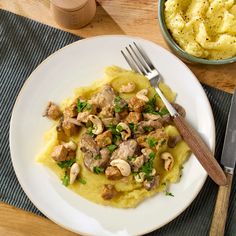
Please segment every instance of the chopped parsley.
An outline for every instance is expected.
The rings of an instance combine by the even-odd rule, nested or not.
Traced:
[[[93,106],[85,101],[80,101],[82,100],[78,99],[77,106],[77,111],[80,112],[81,112],[86,109],[87,110],[91,110],[92,107]]]
[[[112,124],[111,123],[108,127],[109,131],[110,129],[112,133],[112,142],[115,143],[116,143],[116,141],[121,139],[121,135],[119,131],[117,131],[117,126]]]
[[[78,180],[81,184],[86,184],[87,183],[86,180],[80,177]]]
[[[62,179],[62,183],[64,186],[68,186],[69,184],[69,176],[66,172],[64,176]]]
[[[165,194],[167,196],[175,197],[174,196],[171,192],[170,192],[166,191]]]
[[[116,128],[117,131],[119,132],[123,131],[123,127],[121,125],[117,125]]]
[[[137,130],[137,125],[136,125],[133,123],[129,123],[129,127],[132,132],[135,133]]]
[[[94,158],[96,160],[101,159],[101,157],[102,159],[101,154],[97,154]]]
[[[155,154],[156,153],[152,152],[149,154],[149,157],[152,161],[155,157]]]
[[[125,110],[126,108],[127,110],[128,105],[125,100],[120,97],[121,96],[116,96],[114,99],[114,105],[115,103],[114,109],[116,113],[119,113]]]
[[[114,144],[110,144],[112,145],[107,146],[107,149],[112,153],[117,147],[118,146]]]
[[[149,176],[151,174],[153,167],[153,160],[148,160],[150,161],[145,162],[143,166],[140,168],[141,172],[144,172],[146,176]]]
[[[156,96],[158,95],[156,95],[146,103],[144,107],[144,113],[149,113],[159,115],[159,114],[156,110]]]
[[[151,148],[155,147],[158,142],[155,138],[150,137],[146,139],[147,142],[150,148]]]
[[[87,132],[90,136],[94,137],[95,135],[93,132],[93,127],[88,127]]]
[[[149,132],[153,130],[154,128],[150,126],[147,126],[143,127],[143,129],[145,132]]]
[[[162,108],[158,113],[162,116],[167,115],[165,114],[169,114],[169,112],[166,108]]]
[[[62,161],[57,163],[58,166],[63,169],[66,169],[71,167],[74,162],[75,164],[75,159],[71,159],[73,160]]]
[[[104,168],[96,166],[93,167],[93,171],[95,174],[99,174],[104,172]]]

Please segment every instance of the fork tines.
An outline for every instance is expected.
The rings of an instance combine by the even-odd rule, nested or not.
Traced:
[[[150,60],[143,50],[134,42],[132,43],[134,44],[129,44],[129,46],[124,48],[126,49],[126,52],[125,52],[121,50],[122,55],[123,55],[127,62],[133,70],[144,75],[146,75],[155,69],[155,68]]]

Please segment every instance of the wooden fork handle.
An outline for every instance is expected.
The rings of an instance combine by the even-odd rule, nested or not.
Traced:
[[[187,122],[182,116],[178,115],[173,117],[174,122],[177,128],[185,141],[189,146],[192,151],[208,174],[212,179],[213,181],[219,185],[226,185],[227,181],[226,177],[222,169],[214,157],[212,153],[208,147],[194,128],[190,126]]]
[[[224,235],[226,219],[227,218],[228,206],[230,194],[231,189],[232,181],[233,176],[231,174],[227,173],[226,172],[227,180],[227,185],[223,186],[220,186],[218,192],[215,207],[212,221],[210,231],[209,236],[222,236]]]

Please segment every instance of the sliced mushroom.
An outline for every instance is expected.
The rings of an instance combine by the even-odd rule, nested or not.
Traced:
[[[116,196],[117,192],[114,186],[115,185],[108,184],[106,184],[103,186],[102,193],[101,195],[104,200],[110,200],[114,197]]]
[[[131,166],[133,171],[136,172],[137,172],[144,163],[145,162],[145,158],[144,155],[141,155],[135,158],[135,159],[131,161]]]
[[[131,168],[129,164],[125,160],[119,159],[117,159],[110,162],[111,167],[112,166],[116,166],[119,170],[121,172],[122,176],[129,176],[131,172]]]
[[[169,136],[168,142],[167,143],[168,147],[173,148],[182,140],[182,137],[180,135],[176,135],[174,136]]]
[[[80,171],[80,167],[79,167],[78,163],[74,163],[71,167],[70,170],[70,184],[73,184],[77,177]]]
[[[145,173],[144,172],[141,172],[137,173],[134,177],[135,181],[138,183],[143,183],[145,179]]]
[[[129,84],[123,85],[121,86],[119,90],[120,93],[130,93],[134,91],[136,87],[135,83],[131,82],[127,83]]]
[[[148,90],[149,89],[143,89],[139,91],[136,95],[137,98],[144,101],[144,102],[148,102],[149,100],[148,96],[147,98]]]
[[[143,185],[145,189],[149,191],[158,186],[159,184],[159,182],[160,178],[158,174],[157,176],[153,176],[153,177],[150,181],[146,180],[144,181]]]
[[[172,155],[168,152],[163,152],[161,155],[161,159],[165,160],[164,161],[164,167],[166,171],[169,171],[173,168],[174,164],[174,159]]]
[[[131,135],[131,131],[129,127],[126,123],[122,122],[120,122],[117,126],[117,128],[116,128],[118,132],[120,132],[122,139],[123,140],[127,140]],[[120,128],[121,130],[118,129]]]
[[[101,120],[95,115],[89,115],[88,119],[93,123],[93,128],[92,133],[97,135],[102,133],[103,131],[103,124]]]
[[[62,116],[62,112],[60,110],[59,106],[58,106],[55,104],[51,102],[49,102],[46,109],[45,110],[43,114],[43,116],[45,116],[53,120],[57,120],[58,119]]]

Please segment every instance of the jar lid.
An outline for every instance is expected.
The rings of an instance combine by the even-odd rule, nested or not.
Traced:
[[[51,0],[51,3],[57,7],[63,9],[61,10],[70,11],[75,11],[83,7],[88,1],[89,0]]]

